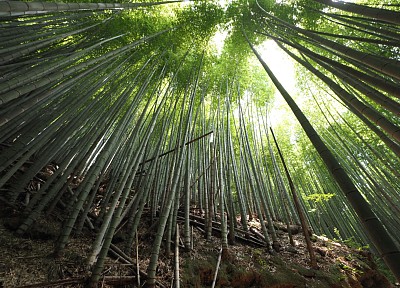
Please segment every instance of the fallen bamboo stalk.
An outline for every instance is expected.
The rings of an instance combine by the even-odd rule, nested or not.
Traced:
[[[48,287],[52,287],[60,285],[82,284],[86,281],[86,277],[79,277],[75,278],[65,279],[55,281],[38,283],[20,286],[16,287],[17,288],[33,288]],[[127,285],[132,283],[138,277],[134,276],[104,276],[102,280],[103,283],[109,285]],[[165,286],[158,282],[157,285],[165,288]]]
[[[124,259],[129,262],[134,263],[134,261],[126,254],[119,248],[114,244],[111,243],[110,248],[110,250],[113,250],[119,257]]]
[[[64,279],[55,281],[38,283],[20,286],[16,287],[17,288],[28,288],[47,287],[53,287],[57,285],[62,285],[77,284],[84,283],[86,279],[86,277],[75,277],[77,278]]]
[[[118,257],[118,259],[122,260],[123,262],[135,265],[137,265],[134,260],[127,255],[115,245],[111,243],[110,247],[110,251],[112,251],[112,253]],[[148,277],[146,272],[139,270],[140,277],[147,279],[147,277]],[[160,282],[156,280],[156,285],[157,285],[162,288],[166,288],[166,286]],[[136,276],[133,277],[136,279]]]
[[[251,232],[263,241],[266,241],[264,235],[263,235],[256,229],[252,227],[250,229]]]
[[[250,233],[246,233],[244,237],[237,235],[235,235],[235,238],[239,241],[243,243],[245,243],[253,245],[257,247],[264,247],[265,245],[265,243],[257,238],[251,235],[248,234]],[[204,223],[197,221],[197,219],[193,220],[192,218],[190,221],[191,225],[192,225],[197,228],[201,228],[204,232]],[[220,229],[217,227],[212,226],[212,229],[213,233],[221,233]],[[178,216],[178,218],[182,218],[184,216]]]

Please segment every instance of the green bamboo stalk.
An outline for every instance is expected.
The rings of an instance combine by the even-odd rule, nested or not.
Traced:
[[[8,1],[0,5],[0,17],[27,15],[45,13],[63,12],[70,11],[82,11],[89,10],[93,11],[100,10],[113,10],[132,9],[136,9],[140,7],[145,7],[166,4],[172,3],[183,2],[180,0],[169,0],[171,1],[155,2],[131,3],[68,3],[40,2],[34,2],[12,1]]]
[[[370,238],[377,248],[380,254],[397,279],[400,279],[400,251],[392,239],[371,209],[369,205],[362,196],[338,162],[323,142],[309,122],[290,96],[276,78],[272,72],[254,48],[249,41],[249,44],[255,54],[273,82],[283,96],[302,126],[304,130],[322,158],[352,206],[354,208]]]

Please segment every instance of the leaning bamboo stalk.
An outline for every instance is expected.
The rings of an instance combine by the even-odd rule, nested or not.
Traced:
[[[229,238],[229,244],[233,245],[235,241],[235,235],[236,217],[235,206],[232,193],[231,184],[231,170],[230,172],[231,165],[229,149],[230,129],[229,130],[230,122],[230,101],[229,97],[231,92],[230,91],[225,99],[225,113],[226,123],[226,127],[224,133],[222,149],[225,156],[225,168],[226,180],[227,212],[227,223],[229,220],[229,230],[228,234]]]
[[[134,9],[139,7],[143,7],[159,5],[171,3],[181,2],[181,0],[173,0],[169,1],[160,2],[138,3],[70,3],[38,2],[9,1],[4,1],[0,3],[0,16],[14,16],[27,15],[49,13],[59,12],[74,11],[82,11],[89,10],[93,11],[100,10],[113,10]]]
[[[90,167],[90,172],[85,180],[85,185],[81,185],[79,188],[79,192],[78,201],[75,205],[73,210],[70,214],[56,246],[55,253],[60,253],[65,246],[69,237],[81,208],[83,205],[87,197],[90,190],[94,185],[97,177],[101,171],[105,166],[110,156],[118,150],[117,148],[119,144],[119,139],[123,134],[126,123],[131,115],[129,113],[125,113],[123,119],[119,121],[118,125],[113,132],[112,135],[105,145],[100,154],[98,155],[96,163]]]
[[[224,255],[224,257],[227,256],[228,252],[228,242],[227,233],[228,235],[227,226],[227,219],[225,211],[226,202],[225,197],[225,183],[224,166],[223,159],[225,155],[223,155],[224,152],[222,148],[223,136],[222,138],[223,133],[219,133],[220,137],[218,142],[219,146],[219,170],[218,168],[219,176],[219,183],[220,201],[219,206],[220,204],[221,222],[221,231],[222,247]],[[223,128],[220,130],[223,131]]]
[[[372,210],[370,206],[351,180],[343,168],[322,140],[288,92],[287,92],[250,42],[245,34],[244,34],[252,50],[279,91],[293,112],[316,149],[329,170],[337,182],[349,202],[356,212],[364,227],[371,241],[376,247],[384,260],[397,279],[400,280],[400,250],[379,219]]]
[[[338,24],[344,27],[352,29],[365,33],[369,36],[375,37],[379,39],[383,39],[392,41],[396,41],[400,40],[400,35],[386,26],[387,25],[378,27],[369,23],[362,21],[356,19],[356,18],[338,14],[319,11],[320,14],[325,18],[332,23]]]
[[[48,66],[41,66],[37,69],[29,73],[28,78],[26,75],[22,75],[13,79],[4,85],[0,83],[0,93],[3,93],[0,98],[0,104],[8,102],[25,94],[45,85],[53,82],[62,78],[68,77],[80,71],[88,68],[92,65],[108,59],[112,59],[116,57],[120,57],[123,53],[126,53],[134,47],[144,43],[149,40],[171,30],[172,29],[167,29],[157,32],[149,36],[146,36],[127,45],[109,52],[101,56],[73,66],[60,72],[59,71],[52,74],[48,74],[60,67],[60,63],[55,63],[58,65],[53,65],[51,70]],[[123,35],[119,35],[102,41],[82,51],[76,53],[66,59],[61,63],[70,64],[76,62],[77,57],[85,55],[89,51],[99,46],[103,43],[120,37]],[[33,79],[37,79],[42,73],[42,77],[39,81],[32,83]],[[20,87],[17,90],[16,87]]]
[[[237,195],[239,202],[239,206],[241,218],[241,223],[245,231],[248,231],[247,218],[248,210],[244,202],[245,202],[245,198],[242,187],[242,184],[240,180],[238,168],[235,154],[233,144],[232,137],[230,137],[229,140],[228,146],[228,151],[232,165],[234,183],[235,183],[237,191]]]
[[[43,40],[30,42],[25,44],[18,44],[18,50],[14,47],[6,49],[2,49],[0,52],[0,62],[2,65],[9,62],[14,61],[36,51],[44,48],[44,47],[52,45],[53,43],[72,36],[83,32],[99,25],[99,22],[90,26],[80,29],[57,35],[53,37]]]
[[[400,61],[383,57],[373,54],[363,52],[317,35],[304,29],[294,26],[287,22],[282,20],[268,12],[260,6],[260,4],[256,0],[257,5],[265,12],[268,17],[280,23],[284,26],[308,37],[312,41],[316,42],[325,47],[329,50],[334,50],[356,61],[360,64],[368,66],[382,73],[397,79],[400,79]]]
[[[321,0],[313,0],[315,1],[344,11],[353,13],[380,20],[391,23],[396,25],[400,25],[400,12],[396,11],[388,10],[380,8],[370,7],[369,6],[352,3],[350,3],[343,1]]]
[[[156,159],[167,155],[174,152],[178,149],[182,148],[183,145],[176,147],[160,154],[149,159],[147,159],[140,164],[146,164],[144,163],[150,162]],[[202,135],[191,140],[186,142],[184,145],[187,146],[203,138],[212,134],[213,132],[213,130],[210,131]]]
[[[182,105],[180,119],[180,130],[178,136],[178,142],[182,148],[178,150],[174,158],[173,166],[175,169],[172,176],[171,181],[171,190],[166,196],[165,206],[160,216],[159,223],[155,239],[153,243],[153,248],[149,264],[147,269],[148,273],[148,278],[147,287],[155,287],[156,269],[163,236],[167,222],[172,206],[178,186],[181,174],[180,168],[184,162],[185,153],[187,153],[185,144],[183,145],[187,140],[189,132],[188,130],[189,124],[192,119],[193,104],[194,100],[194,95],[191,95],[188,110],[187,120],[186,118],[187,123],[186,127],[183,127],[183,117],[184,105]]]
[[[282,154],[275,136],[271,127],[270,128],[273,139],[277,148],[277,150],[284,168],[289,184],[296,209],[299,216],[304,236],[305,236],[306,243],[308,252],[309,252],[310,258],[311,267],[316,269],[318,267],[314,250],[311,243],[309,232],[309,226],[306,222],[305,216],[300,204],[295,187],[284,159]]]
[[[355,97],[349,93],[331,79],[313,67],[310,63],[303,60],[292,53],[286,49],[282,46],[286,53],[287,53],[297,61],[301,64],[305,66],[308,70],[314,74],[327,84],[330,88],[342,101],[346,103],[351,111],[361,118],[359,114],[363,116],[375,124],[380,127],[395,140],[400,141],[400,130],[398,126],[390,121],[370,106],[366,105]],[[394,142],[392,146],[388,144],[388,146],[391,150],[398,155],[400,155],[399,146]],[[380,134],[376,134],[384,141]]]
[[[288,39],[281,38],[273,36],[267,33],[260,32],[260,34],[265,35],[274,39],[281,48],[285,50],[280,42],[284,43],[290,46],[307,55],[311,58],[320,61],[319,63],[323,63],[331,68],[331,71],[334,75],[336,71],[340,71],[342,78],[355,82],[357,87],[363,86],[367,87],[373,86],[385,91],[390,95],[400,98],[400,92],[398,88],[391,79],[383,77],[369,70],[367,74],[363,72],[346,65],[338,62],[327,57],[314,52],[308,49],[303,45],[303,46]],[[378,92],[382,101],[389,101],[393,103],[394,101]],[[370,97],[367,94],[370,92],[367,92],[366,96]]]
[[[0,83],[0,93],[6,93],[1,97],[7,99],[13,99],[20,96],[13,96],[12,91],[18,88],[23,89],[16,94],[21,94],[28,89],[28,92],[32,91],[46,84],[33,86],[33,89],[29,90],[30,84],[34,81],[38,79],[44,80],[46,76],[51,77],[54,72],[58,72],[61,68],[65,69],[73,64],[76,64],[77,59],[84,57],[89,53],[108,42],[119,38],[123,36],[123,34],[102,40],[81,50],[68,55],[60,60],[54,61],[45,65],[38,65],[29,69],[24,73],[15,75],[5,83]],[[99,61],[109,59],[110,55],[115,57],[120,51],[122,54],[122,49],[130,46],[131,44],[128,45],[107,53],[98,58]],[[87,61],[87,65],[91,61],[95,61],[95,59]],[[47,83],[52,83],[51,79],[48,79]],[[2,104],[8,101],[2,100]],[[82,63],[75,66],[81,66]],[[117,54],[112,52],[117,51]],[[4,95],[9,94],[9,97]],[[103,57],[107,55],[107,58]]]
[[[131,137],[133,142],[139,141],[137,135],[143,134],[146,135],[140,142],[138,151],[130,157],[129,165],[126,170],[126,174],[121,182],[120,187],[117,191],[109,211],[106,213],[112,218],[106,232],[103,236],[99,234],[97,239],[105,238],[101,246],[96,263],[93,269],[90,285],[97,285],[101,271],[104,266],[104,262],[115,231],[120,220],[124,205],[131,189],[136,172],[139,168],[140,162],[144,156],[144,152],[155,127],[159,114],[162,110],[162,106],[167,96],[164,94],[160,103],[157,101],[153,104],[156,110],[153,115],[148,127],[144,130],[143,123],[144,117],[151,102],[152,101],[148,100],[140,118],[136,125]],[[91,259],[96,258],[97,247],[94,247]],[[146,81],[150,82],[151,77],[147,77]],[[118,200],[119,202],[117,209],[116,207]],[[138,93],[143,93],[143,91],[139,91]]]
[[[292,233],[291,234],[290,223],[291,216],[289,209],[289,197],[286,188],[285,188],[279,167],[276,162],[275,154],[274,153],[271,144],[269,140],[268,134],[267,133],[267,137],[268,143],[270,156],[272,161],[272,163],[277,189],[279,192],[279,196],[281,204],[283,207],[283,215],[284,221],[287,227],[289,240],[291,245],[294,246],[294,241]]]
[[[128,234],[127,247],[127,251],[131,251],[131,248],[133,244],[134,238],[132,233],[135,231],[136,238],[137,236],[137,231],[139,224],[139,222],[143,212],[145,204],[149,203],[145,200],[148,198],[153,185],[158,182],[156,177],[160,174],[155,172],[158,171],[159,159],[155,159],[157,160],[151,162],[150,166],[147,171],[149,171],[150,176],[146,177],[144,187],[139,192],[139,196],[136,202],[140,202],[140,204],[135,202],[134,208],[131,212],[128,228],[132,232]],[[162,145],[166,137],[164,132],[159,140],[155,149],[157,153],[160,151]],[[169,125],[169,121],[163,123],[163,128],[167,127]],[[163,132],[166,129],[162,129]]]
[[[220,264],[222,256],[222,249],[221,247],[219,254],[217,262],[216,269],[214,276],[214,277],[211,288],[214,288],[215,287],[218,274]]]

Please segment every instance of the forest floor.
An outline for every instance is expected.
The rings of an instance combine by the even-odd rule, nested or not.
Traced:
[[[280,244],[280,252],[272,256],[265,247],[237,242],[229,247],[229,253],[223,257],[216,279],[216,287],[265,287],[282,288],[309,287],[322,288],[326,287],[337,288],[343,287],[354,288],[379,288],[394,287],[380,271],[371,254],[364,250],[356,249],[323,237],[314,237],[313,245],[317,255],[318,269],[310,269],[309,258],[303,235],[300,233],[294,234],[295,246],[290,246],[287,232],[278,229]],[[18,218],[13,209],[5,207],[0,200],[0,287],[83,287],[91,271],[86,266],[86,258],[91,249],[91,244],[95,238],[95,233],[88,230],[81,235],[71,238],[63,256],[58,258],[52,257],[53,247],[61,223],[53,219],[41,218],[26,237],[16,237],[12,231]],[[193,228],[193,250],[189,252],[180,251],[180,287],[211,287],[214,277],[220,252],[220,238],[213,235],[211,241],[206,241],[200,228]],[[137,271],[142,271],[141,284],[145,283],[145,273],[152,249],[151,245],[155,232],[149,229],[150,220],[144,219],[139,230],[138,245],[138,263],[136,263],[136,246],[130,259],[126,260],[126,255],[122,257],[118,252],[109,254],[99,287],[138,287]],[[165,254],[160,255],[157,273],[160,286],[173,287],[174,269],[173,252],[169,257]],[[120,229],[113,251],[118,251],[118,247],[122,249],[124,229]],[[253,221],[253,228],[257,230],[257,221]]]

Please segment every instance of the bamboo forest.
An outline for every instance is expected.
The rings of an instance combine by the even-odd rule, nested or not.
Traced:
[[[400,285],[400,2],[396,0],[222,0],[218,1],[184,0],[160,1],[135,0],[123,1],[67,0],[63,2],[0,1],[0,287],[359,287],[382,288]]]

